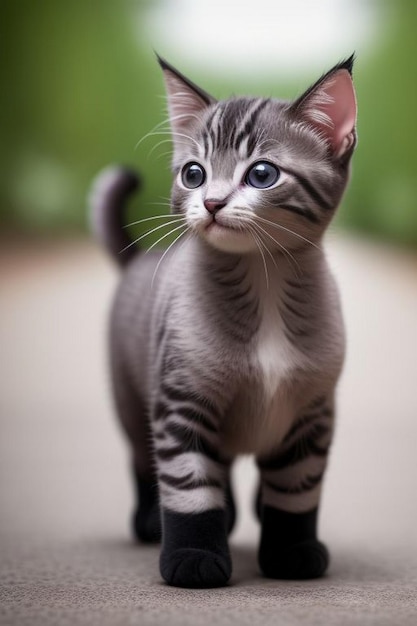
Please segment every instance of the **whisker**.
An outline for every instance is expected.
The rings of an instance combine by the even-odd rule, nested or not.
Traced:
[[[264,229],[258,224],[257,223],[257,227],[263,232],[277,245],[281,248],[284,252],[295,264],[298,268],[301,274],[301,269],[298,263],[294,257],[286,248]],[[297,275],[297,272],[294,273]]]
[[[262,238],[262,233],[261,233],[257,230],[257,226],[258,226],[256,223],[252,222],[252,225],[253,227],[257,233],[261,241],[263,242],[265,251],[268,253],[275,267],[278,269],[278,267],[275,259],[272,253],[268,247],[265,243]]]
[[[202,121],[197,115],[189,113],[185,114],[181,114],[171,117],[165,119],[159,123],[155,125],[152,129],[139,139],[139,140],[135,145],[134,150],[136,150],[142,142],[149,138],[153,136],[164,134],[172,134],[171,122],[182,118],[186,118],[193,117],[199,121]],[[166,128],[162,127],[166,124]]]
[[[139,241],[153,232],[157,230],[166,226],[170,225],[172,224],[165,224],[167,223],[160,225],[157,227],[148,231],[131,242],[121,250],[120,250],[119,254],[121,254],[132,246],[139,242]],[[162,239],[167,236],[172,232],[179,229],[180,228],[184,227],[184,223],[178,227],[172,230],[167,233],[148,249],[148,251]]]
[[[320,247],[316,244],[305,237],[288,228],[283,226],[283,225],[276,223],[256,215],[255,218],[256,219],[275,227],[281,230],[283,230],[299,238],[308,243],[314,247],[318,249],[320,249]]]
[[[173,233],[187,225],[183,223],[162,236],[147,249],[146,254],[151,250],[161,241],[165,238],[169,236]]]
[[[179,218],[175,220],[174,220],[168,224],[168,223],[161,224],[149,230],[135,239],[135,243],[139,242],[139,241],[148,236],[154,232],[161,229],[161,228],[165,228],[166,226],[170,226],[174,223],[178,223],[179,221],[184,222],[186,218]]]
[[[251,226],[248,226],[248,229],[252,236],[258,248],[262,258],[265,273],[266,283],[267,290],[269,290],[269,279],[266,261],[262,248],[259,242],[258,236],[255,233]]]
[[[123,226],[123,228],[127,228],[141,223],[147,221],[164,218],[172,218],[176,217],[171,212],[170,214],[158,215],[150,217],[143,218],[139,220],[130,223]]]
[[[151,284],[151,290],[153,287],[154,281],[156,277],[157,273],[158,270],[164,258],[172,247],[174,246],[181,237],[189,232],[189,227],[187,227],[187,229],[183,232],[178,235],[174,240],[167,248],[162,255],[157,264],[152,277]]]
[[[156,130],[158,131],[153,130],[147,133],[135,144],[134,151],[136,151],[143,141],[148,138],[154,136],[162,135],[166,135],[170,133],[170,129],[169,128],[166,130]],[[156,129],[158,126],[154,128]]]
[[[146,158],[149,159],[156,149],[160,146],[166,143],[171,143],[172,141],[171,137],[170,139],[166,139],[162,140],[154,145],[148,153]]]
[[[172,157],[173,151],[171,150],[162,153],[156,156],[155,160],[157,160],[165,157],[170,156]]]

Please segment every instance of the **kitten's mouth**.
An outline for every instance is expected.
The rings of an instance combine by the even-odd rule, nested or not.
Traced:
[[[209,232],[214,230],[221,231],[225,231],[242,232],[242,229],[235,226],[233,226],[229,223],[225,223],[224,221],[220,221],[213,216],[213,219],[207,224],[205,228],[206,232]]]
[[[218,218],[213,218],[204,225],[204,229],[202,233],[203,237],[215,248],[227,252],[233,252],[241,254],[247,252],[253,251],[255,244],[247,229],[243,227],[242,222],[235,220],[235,224],[231,224],[225,217]]]

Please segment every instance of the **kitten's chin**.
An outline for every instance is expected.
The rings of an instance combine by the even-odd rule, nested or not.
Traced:
[[[199,234],[208,244],[217,249],[224,252],[237,253],[243,254],[253,252],[257,248],[256,243],[250,233],[244,230],[231,228],[214,222],[207,227],[199,231]]]

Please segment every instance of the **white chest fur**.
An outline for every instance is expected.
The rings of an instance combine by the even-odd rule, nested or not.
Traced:
[[[258,373],[265,395],[265,405],[270,404],[282,384],[289,380],[295,369],[301,365],[300,360],[301,355],[294,345],[289,341],[285,333],[285,326],[279,310],[279,304],[276,297],[266,296],[263,302],[263,308],[261,322],[257,337],[256,348],[253,357],[253,365]]]

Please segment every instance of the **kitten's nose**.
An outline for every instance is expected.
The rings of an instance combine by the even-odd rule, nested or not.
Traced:
[[[221,209],[226,206],[227,203],[223,200],[213,199],[207,199],[203,202],[205,207],[209,213],[214,215],[216,213]]]

